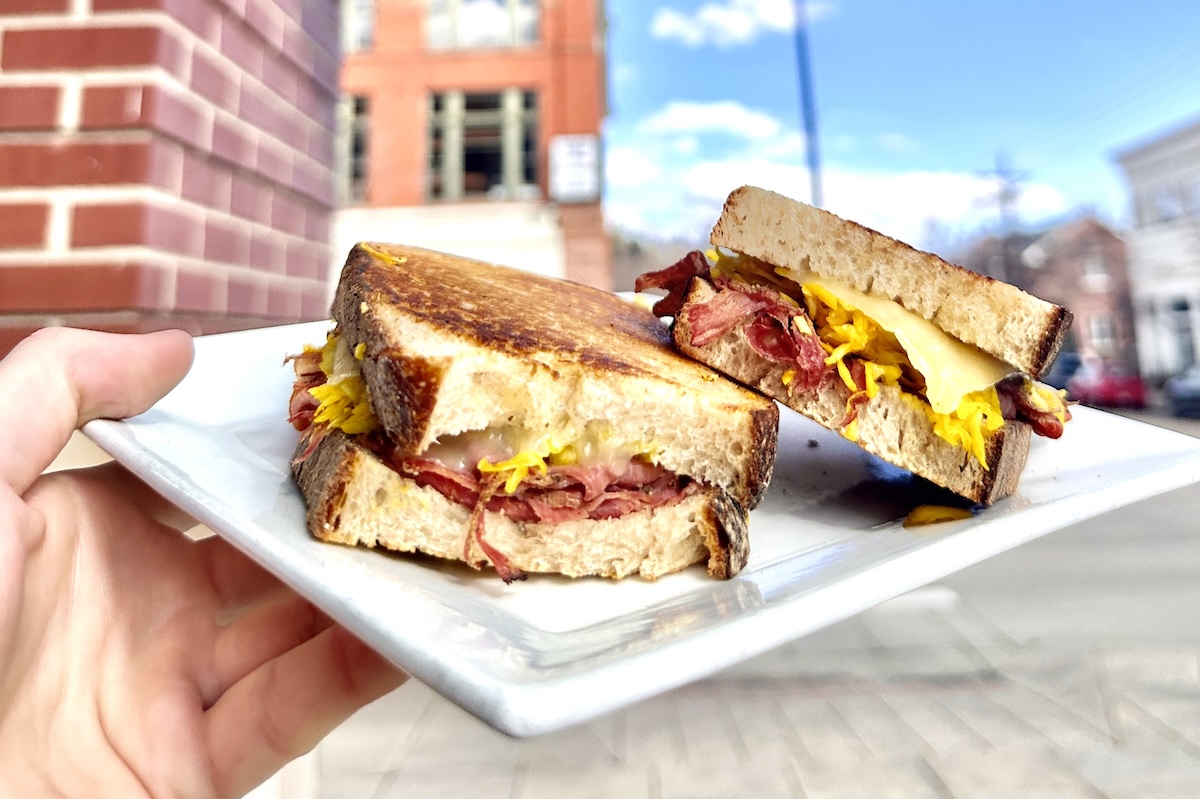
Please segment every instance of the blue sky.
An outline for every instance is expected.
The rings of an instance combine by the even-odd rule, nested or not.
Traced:
[[[1128,223],[1128,204],[1114,154],[1157,133],[1200,118],[1200,2],[1138,1],[809,0],[810,42],[826,208],[921,246],[940,247],[998,223],[994,181],[986,175],[1003,151],[1012,167],[1026,173],[1017,207],[1020,222],[1030,227],[1088,206],[1117,226]],[[742,183],[757,183],[807,201],[808,195],[790,0],[609,0],[610,113],[606,125],[606,215],[620,229],[660,238],[705,238],[726,192]]]

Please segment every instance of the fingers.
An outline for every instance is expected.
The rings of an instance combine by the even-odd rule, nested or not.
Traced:
[[[219,631],[216,639],[212,672],[204,689],[205,707],[210,706],[232,686],[263,665],[315,637],[333,624],[332,620],[309,602],[298,595],[286,593],[269,602],[259,605]]]
[[[0,439],[6,443],[0,450],[0,477],[21,495],[64,447],[73,431],[82,424],[95,418],[121,418],[145,411],[183,378],[192,363],[192,341],[183,331],[168,331],[145,335],[121,335],[60,328],[39,331],[23,341],[0,363],[0,393],[6,405],[0,425]]]
[[[151,488],[138,477],[117,462],[112,462],[89,468],[85,472],[75,472],[76,477],[87,476],[102,481],[110,496],[122,498],[144,516],[181,532],[185,532],[199,524],[194,518]]]
[[[313,748],[319,740],[358,709],[402,684],[406,676],[343,628],[335,625],[311,640],[264,665],[230,688],[207,713],[207,737],[217,792],[219,796],[241,796],[291,760]]]
[[[224,539],[214,536],[196,543],[196,553],[215,597],[220,614],[227,619],[235,616],[246,607],[268,599],[277,594],[290,594],[291,590],[280,580]]]

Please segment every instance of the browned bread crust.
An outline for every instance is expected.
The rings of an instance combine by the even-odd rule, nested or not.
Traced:
[[[655,441],[663,446],[662,466],[725,490],[741,507],[754,508],[765,490],[774,464],[778,419],[775,403],[724,379],[710,369],[678,354],[670,345],[668,331],[652,313],[613,295],[593,288],[424,249],[384,244],[369,244],[352,250],[334,299],[333,316],[351,348],[365,344],[362,371],[375,414],[402,454],[418,454],[439,437],[491,426],[518,425],[530,430],[555,431],[565,416],[609,421],[619,441]]]
[[[918,403],[904,398],[896,387],[882,386],[879,394],[858,410],[858,443],[867,451],[973,501],[987,506],[1012,493],[1016,488],[1030,449],[1031,427],[1019,422],[1010,422],[987,438],[986,456],[991,469],[986,469],[962,448],[950,444],[934,434],[932,425]],[[842,429],[850,389],[832,372],[814,394],[790,394],[782,379],[787,367],[758,355],[749,345],[744,330],[750,320],[744,320],[717,340],[702,347],[694,347],[686,313],[681,310],[673,326],[673,338],[681,351],[801,413],[834,431]],[[693,279],[683,306],[710,301],[716,292],[706,280]]]
[[[808,270],[875,295],[889,298],[938,325],[946,333],[980,348],[1036,378],[1054,360],[1073,317],[1067,309],[1035,297],[1011,285],[975,273],[831,213],[760,188],[744,186],[731,193],[711,234],[711,243],[755,257],[775,266]]]
[[[509,566],[527,573],[557,573],[572,577],[595,576],[621,578],[636,573],[649,580],[705,560],[710,576],[727,579],[744,567],[749,551],[745,511],[723,491],[709,487],[675,503],[613,519],[548,524],[515,522],[501,514],[484,513],[487,540],[507,557]],[[448,500],[432,488],[422,487],[392,469],[341,433],[333,432],[324,437],[310,455],[292,468],[308,507],[308,527],[321,540],[350,545],[376,546],[399,552],[416,552],[452,560],[462,560],[471,510]],[[474,541],[470,555],[475,563],[491,563]]]

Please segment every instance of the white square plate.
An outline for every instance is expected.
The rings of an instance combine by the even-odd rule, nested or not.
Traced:
[[[255,559],[418,679],[500,730],[522,737],[571,725],[715,672],[1053,530],[1200,479],[1200,440],[1087,408],[1077,408],[1061,440],[1035,439],[1017,494],[967,520],[911,529],[899,523],[926,488],[836,435],[784,409],[775,475],[763,503],[751,515],[751,559],[732,581],[711,581],[699,567],[649,583],[632,577],[619,582],[539,576],[511,585],[465,566],[317,542],[306,531],[304,503],[287,468],[298,435],[286,421],[293,372],[283,359],[306,344],[322,342],[329,324],[321,322],[197,338],[195,365],[185,380],[153,409],[131,420],[90,422],[83,432],[143,479]]]

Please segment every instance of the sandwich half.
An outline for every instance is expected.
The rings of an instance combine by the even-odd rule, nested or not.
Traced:
[[[318,539],[429,555],[492,568],[507,582],[535,572],[619,578],[635,573],[650,579],[704,561],[711,576],[728,579],[744,567],[748,554],[747,513],[760,501],[773,469],[778,423],[776,404],[674,351],[667,328],[650,311],[603,291],[429,250],[384,244],[360,244],[351,251],[332,302],[334,325],[325,343],[296,356],[290,421],[302,433],[291,469],[308,505],[308,527]]]
[[[668,292],[653,308],[661,316],[673,316],[672,337],[680,351],[837,431],[875,455],[979,504],[988,505],[1014,492],[1028,455],[1032,433],[1057,438],[1070,416],[1064,394],[1035,381],[1057,354],[1072,318],[1065,308],[1036,298],[1011,285],[969,271],[825,211],[760,188],[743,186],[730,194],[713,229],[710,253],[691,252],[675,265],[638,278],[637,289],[659,288]]]

